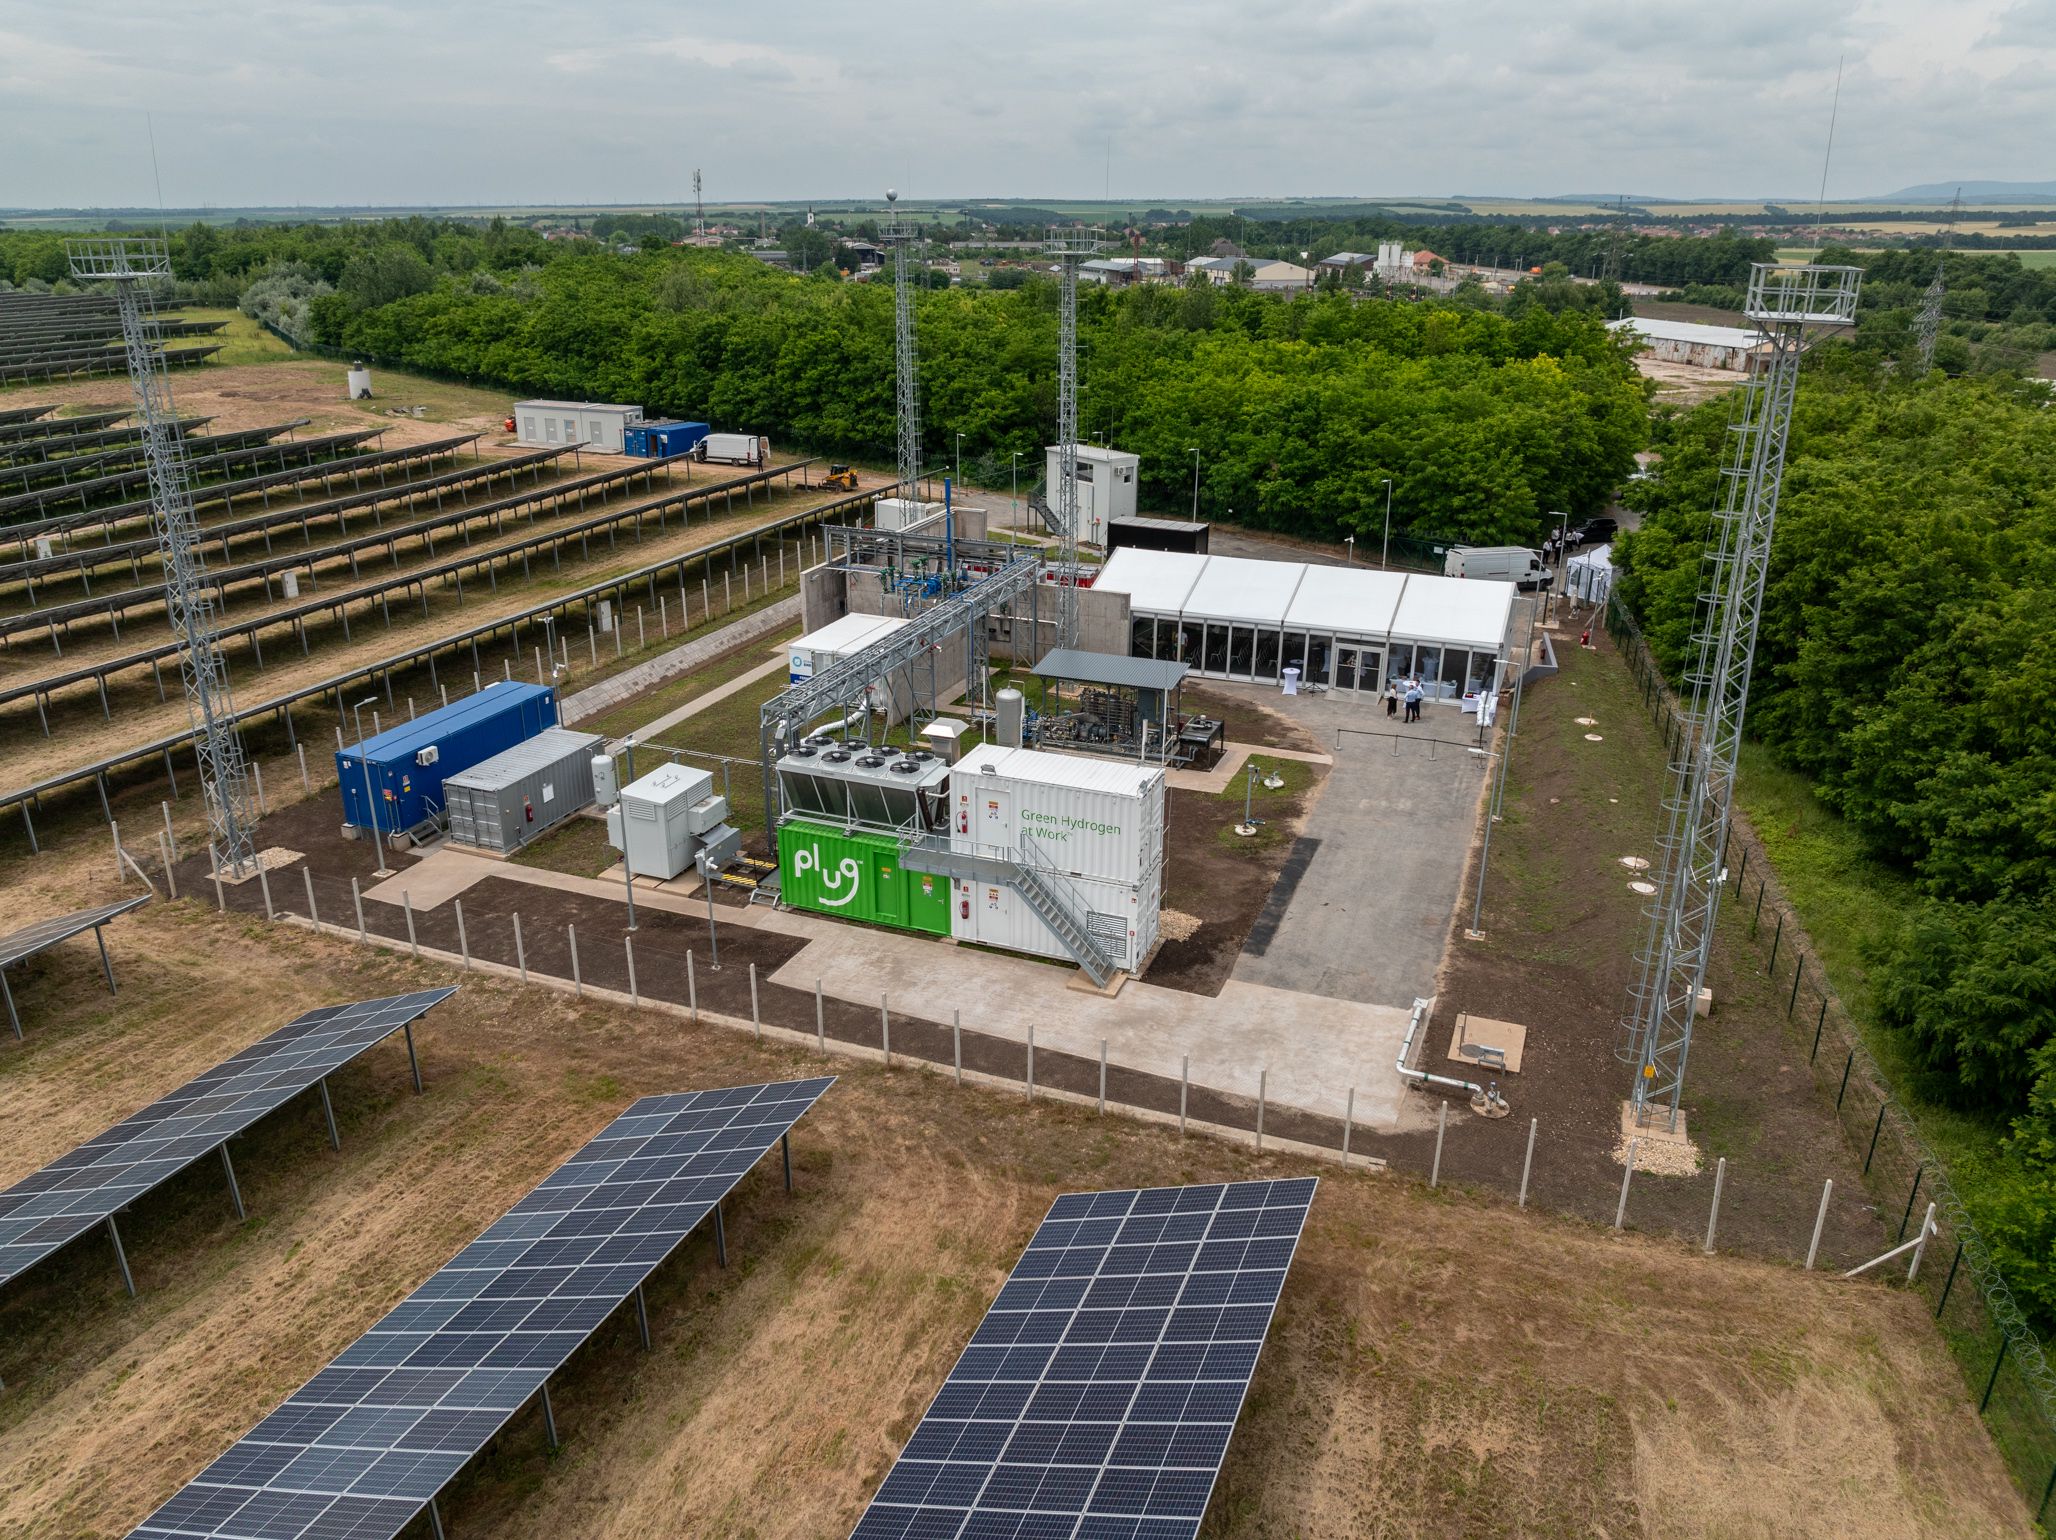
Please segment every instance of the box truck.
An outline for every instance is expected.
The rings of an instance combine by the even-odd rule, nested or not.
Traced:
[[[697,458],[706,463],[756,467],[762,467],[768,462],[769,446],[767,438],[755,435],[731,433],[707,433],[693,449]]]
[[[1534,549],[1512,546],[1477,547],[1460,545],[1451,547],[1446,553],[1444,575],[1455,578],[1514,582],[1523,589],[1544,587],[1553,579],[1554,573],[1543,564],[1538,553]]]

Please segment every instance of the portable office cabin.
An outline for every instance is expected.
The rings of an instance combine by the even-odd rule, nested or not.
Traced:
[[[555,691],[549,687],[501,681],[467,697],[337,752],[335,756],[346,828],[369,830],[374,826],[383,837],[412,828],[443,809],[445,781],[557,724]]]
[[[594,801],[591,760],[605,742],[601,735],[551,728],[444,781],[444,794],[449,815],[449,834],[454,842],[507,853],[520,848]]]
[[[628,455],[649,458],[662,458],[689,452],[709,434],[709,424],[668,419],[653,419],[626,426],[623,436],[623,452]]]
[[[1078,530],[1080,540],[1101,545],[1107,541],[1108,521],[1133,517],[1137,510],[1137,482],[1140,461],[1137,455],[1095,445],[1076,445]],[[1053,509],[1060,509],[1059,493],[1061,446],[1051,445],[1046,450],[1046,500]]]
[[[538,447],[553,447],[585,443],[598,452],[622,454],[627,429],[643,421],[643,408],[634,405],[546,400],[517,401],[513,408],[518,443]]]
[[[1107,520],[1106,543],[1109,552],[1126,547],[1152,550],[1184,552],[1203,555],[1209,552],[1210,526],[1207,522],[1137,516]]]

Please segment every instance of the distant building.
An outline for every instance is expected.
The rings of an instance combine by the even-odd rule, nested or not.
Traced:
[[[1233,282],[1236,268],[1246,266],[1252,271],[1248,286],[1261,291],[1292,292],[1310,288],[1314,275],[1312,270],[1290,262],[1236,257],[1195,258],[1186,264],[1187,273],[1200,272],[1213,284],[1224,285]]]
[[[1372,267],[1377,260],[1373,254],[1344,251],[1320,259],[1317,266],[1323,273],[1344,274]]]
[[[1246,252],[1232,241],[1223,238],[1214,240],[1209,250],[1209,254],[1214,257],[1233,259],[1246,257]]]
[[[1112,287],[1124,287],[1143,282],[1159,282],[1178,276],[1177,265],[1162,258],[1132,256],[1084,261],[1079,265],[1080,280]]]
[[[1445,259],[1430,250],[1422,249],[1410,254],[1411,265],[1416,273],[1426,274],[1432,272],[1438,263],[1445,271],[1449,265]]]
[[[1767,345],[1762,334],[1752,329],[1635,317],[1608,322],[1609,329],[1627,331],[1642,341],[1649,356],[1667,361],[1716,369],[1746,371],[1752,357]]]

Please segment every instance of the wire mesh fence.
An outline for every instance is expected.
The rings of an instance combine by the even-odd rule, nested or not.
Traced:
[[[1832,1105],[1841,1133],[1861,1159],[1863,1179],[1893,1240],[1911,1239],[1928,1203],[1935,1203],[1937,1232],[1915,1285],[1928,1302],[2010,1470],[2040,1520],[2056,1492],[2056,1374],[1962,1197],[1863,1041],[1862,1027],[1835,992],[1755,833],[1737,812],[1726,849],[1728,902],[1747,917],[1746,935],[1763,958],[1771,985],[1781,993],[1785,1015],[1809,1038],[1808,1062],[1819,1089]],[[1644,702],[1674,757],[1691,744],[1692,725],[1632,616],[1617,600],[1607,607],[1607,629],[1642,690]]]

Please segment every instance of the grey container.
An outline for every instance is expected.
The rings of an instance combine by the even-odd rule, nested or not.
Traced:
[[[603,748],[602,736],[551,727],[443,782],[451,838],[454,842],[503,853],[517,850],[594,801],[591,758]]]

